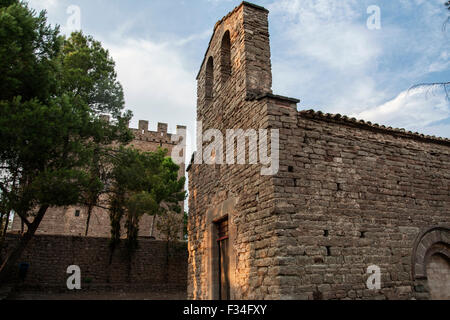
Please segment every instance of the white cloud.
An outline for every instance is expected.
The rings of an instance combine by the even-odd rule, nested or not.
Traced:
[[[185,38],[176,40],[173,43],[173,45],[178,46],[183,46],[187,44],[196,40],[203,40],[211,37],[212,36],[212,32],[210,28],[203,32],[196,34],[191,35]]]
[[[444,72],[450,68],[448,38],[444,37],[442,31],[443,0],[400,0],[399,4],[384,5],[380,2],[382,17],[382,30],[367,30],[366,21],[368,17],[366,5],[374,3],[355,0],[338,1],[332,0],[275,0],[267,7],[271,10],[270,17],[274,87],[275,93],[301,98],[303,102],[300,107],[350,115],[355,115],[388,125],[440,131],[449,125],[435,122],[445,118],[446,114],[440,94],[426,96],[415,92],[406,97],[401,91],[419,82],[425,82],[432,78],[431,73]],[[103,45],[109,49],[117,64],[119,79],[124,86],[127,106],[135,112],[134,126],[139,118],[150,120],[151,126],[156,127],[156,121],[169,122],[172,132],[177,124],[187,124],[190,130],[194,130],[196,111],[196,88],[195,76],[203,54],[203,49],[187,58],[186,49],[193,53],[199,45],[205,49],[213,26],[201,26],[208,29],[183,38],[175,34],[164,34],[162,42],[156,41],[158,34],[147,33],[140,38],[133,32],[139,28],[137,22],[147,18],[145,11],[133,13],[133,20],[119,22],[108,36],[103,35]],[[70,2],[59,0],[30,0],[30,5],[37,9],[48,9],[64,28],[68,15],[65,8]],[[207,0],[212,7],[218,4],[220,0]],[[388,12],[397,6],[399,11]]]
[[[30,7],[39,11],[42,10],[51,10],[59,6],[60,2],[61,1],[55,0],[29,0],[28,2]]]
[[[359,9],[357,1],[307,0],[286,0],[273,3],[270,7],[272,15],[272,25],[286,31],[284,35],[284,44],[289,48],[287,52],[280,53],[285,57],[274,59],[274,88],[276,92],[280,87],[280,94],[287,94],[287,90],[310,104],[306,108],[318,108],[331,112],[348,113],[360,110],[369,102],[371,106],[379,104],[387,97],[384,92],[377,92],[376,67],[383,52],[379,32],[367,30],[366,21],[360,17],[367,12]]]
[[[430,64],[428,68],[428,72],[430,73],[435,72],[439,72],[444,71],[449,69],[450,65],[450,54],[446,51],[444,52],[442,52],[438,59]]]
[[[116,62],[116,68],[119,80],[124,87],[127,107],[135,111],[136,116],[145,117],[152,121],[162,121],[170,119],[173,125],[182,124],[192,113],[195,109],[196,99],[195,74],[188,71],[183,61],[180,50],[175,50],[169,45],[164,43],[160,44],[141,39],[126,39],[115,43],[102,42],[109,51]],[[155,119],[156,114],[159,119]]]
[[[449,117],[448,103],[442,93],[427,95],[419,90],[399,93],[407,87],[421,81],[431,73],[447,71],[450,65],[448,49],[437,18],[442,14],[443,6],[441,1],[403,1],[401,5],[406,10],[414,10],[407,15],[417,14],[417,29],[411,29],[401,24],[383,17],[389,17],[387,9],[381,7],[382,19],[382,30],[369,30],[366,25],[367,15],[366,8],[361,1],[305,0],[280,0],[270,5],[271,15],[271,28],[281,32],[284,38],[275,40],[273,65],[274,77],[274,90],[278,93],[297,97],[304,101],[300,108],[305,109],[313,108],[328,112],[355,115],[364,119],[379,122],[386,125],[403,127],[429,132],[432,126],[437,130],[446,124],[432,125]],[[389,102],[392,97],[399,96]]]
[[[183,46],[191,41],[204,37],[204,33],[187,37],[183,39],[174,39],[169,42],[159,43],[155,41],[138,38],[130,38],[123,34],[114,33],[109,41],[102,41],[104,47],[108,49],[116,64],[118,79],[124,88],[126,108],[132,110],[134,115],[131,126],[137,128],[138,120],[149,120],[150,130],[155,131],[158,122],[169,123],[169,133],[176,133],[176,125],[185,125],[188,129],[187,133],[186,166],[188,165],[191,155],[196,148],[195,144],[196,120],[196,75],[191,66],[192,62],[185,61],[183,54]]]
[[[356,22],[360,15],[354,8],[355,1],[340,2],[328,0],[313,1],[309,0],[292,0],[276,2],[270,6],[272,14],[284,16],[283,22],[289,25],[285,28],[286,36],[292,39],[290,52],[298,56],[303,56],[314,59],[319,63],[324,63],[331,68],[344,70],[363,68],[380,54],[381,50],[377,42],[373,40],[364,23]]]
[[[388,124],[395,127],[403,128],[414,131],[425,132],[436,131],[435,128],[444,129],[446,125],[434,125],[450,117],[450,106],[445,96],[444,90],[440,88],[431,89],[427,87],[420,87],[413,89],[404,91],[395,98],[377,107],[352,115],[357,118],[382,124]],[[448,134],[450,128],[447,124],[447,129],[441,132],[441,134]]]
[[[185,61],[181,44],[198,37],[194,35],[185,40],[179,39],[171,42],[159,43],[153,41],[136,38],[118,38],[116,33],[113,40],[107,41],[102,41],[104,47],[108,49],[116,64],[118,79],[124,88],[126,108],[132,110],[134,115],[131,125],[136,128],[138,120],[149,120],[150,130],[155,130],[158,122],[169,123],[169,133],[176,133],[176,125],[185,125],[188,129],[188,144],[186,153],[187,161],[191,160],[190,156],[195,149],[196,111],[196,74],[189,61]]]

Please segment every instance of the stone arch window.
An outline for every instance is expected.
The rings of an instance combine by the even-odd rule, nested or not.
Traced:
[[[221,73],[222,83],[226,82],[230,77],[231,75],[232,70],[231,57],[231,41],[230,32],[226,31],[222,39],[221,48]]]
[[[209,57],[206,67],[205,78],[205,100],[210,102],[213,98],[214,84],[214,64],[213,57]]]
[[[415,283],[415,289],[416,295],[427,295],[428,298],[435,299],[450,299],[450,227],[432,227],[421,233],[414,244],[412,259],[412,276]]]

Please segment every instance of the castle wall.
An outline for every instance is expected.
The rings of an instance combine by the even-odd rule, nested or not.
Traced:
[[[56,235],[79,236],[84,236],[88,217],[88,207],[80,205],[79,206],[59,207],[49,208],[36,233],[38,235]],[[172,142],[172,134],[168,133],[167,124],[159,123],[157,131],[149,131],[149,125],[148,121],[139,121],[139,129],[131,129],[135,137],[129,146],[144,152],[156,152],[160,147],[168,150],[168,157],[177,143]],[[99,207],[95,207],[92,212],[89,227],[88,237],[110,237],[110,232],[111,228],[109,214],[108,210]],[[154,217],[149,215],[144,215],[141,219],[139,227],[139,235],[142,237],[150,237],[153,223]],[[11,232],[16,233],[22,231],[21,220],[18,216],[14,216]],[[157,222],[156,220],[153,230],[153,236],[157,239],[164,239],[156,226]],[[185,177],[185,164],[181,164],[179,171],[179,177]],[[182,126],[178,126],[176,131],[186,128]],[[101,203],[101,207],[108,207],[107,203]],[[184,201],[180,206],[184,209]],[[125,235],[125,229],[121,228],[124,235]],[[80,215],[75,215],[78,210]]]
[[[148,291],[155,290],[177,290],[182,291],[186,290],[187,272],[187,252],[185,243],[174,243],[167,252],[166,242],[160,241],[140,240],[138,249],[135,253],[130,262],[126,256],[123,244],[116,249],[110,265],[110,259],[109,238],[93,238],[62,236],[46,236],[40,235],[34,237],[22,256],[19,263],[29,263],[29,268],[25,280],[20,286],[22,287],[44,291],[50,290],[64,292],[68,292],[66,281],[71,274],[67,274],[67,268],[72,265],[79,266],[81,270],[82,290],[144,290]],[[8,235],[3,254],[20,239],[15,235]]]

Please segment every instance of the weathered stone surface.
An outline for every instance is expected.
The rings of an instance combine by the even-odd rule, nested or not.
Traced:
[[[278,129],[280,133],[280,171],[274,176],[260,176],[261,165],[192,165],[189,172],[189,277],[188,296],[192,299],[210,299],[214,297],[210,289],[218,279],[210,270],[212,252],[217,249],[205,235],[212,230],[206,213],[230,198],[238,198],[233,215],[236,230],[232,247],[235,263],[229,266],[236,275],[231,281],[232,299],[394,299],[429,298],[426,286],[418,285],[412,277],[414,242],[421,232],[434,226],[450,226],[450,141],[383,127],[341,116],[309,111],[298,112],[295,100],[264,94],[256,98],[253,91],[270,92],[270,50],[267,29],[267,12],[244,2],[217,24],[205,60],[214,59],[213,99],[206,99],[206,63],[202,65],[198,78],[198,104],[197,119],[203,121],[204,129],[214,128],[224,133],[228,129]],[[221,83],[221,40],[226,31],[230,31],[232,72],[226,83]],[[367,269],[372,264],[381,268],[382,290],[368,290],[366,283],[368,278]],[[430,247],[425,246],[417,251],[424,259]],[[446,241],[445,236],[430,235],[430,246],[437,238]]]
[[[85,234],[88,211],[86,206],[80,205],[78,206],[49,208],[36,233],[38,235],[56,235],[79,236],[84,236]],[[173,134],[167,133],[167,124],[158,123],[158,131],[149,131],[149,122],[140,120],[138,129],[131,129],[134,134],[135,138],[130,144],[135,149],[146,152],[152,152],[157,151],[159,147],[168,150],[170,156],[172,151],[176,144],[172,139]],[[91,213],[88,236],[91,237],[110,237],[110,220],[108,210],[96,206]],[[148,215],[144,215],[141,219],[139,227],[139,235],[143,237],[150,237],[154,218]],[[15,233],[20,232],[22,228],[20,217],[14,217],[11,233]],[[152,236],[156,239],[163,239],[155,224]],[[179,172],[179,177],[185,177],[185,164],[181,164]],[[107,202],[101,199],[101,207],[108,207]],[[187,128],[183,126],[177,126],[177,130]],[[122,228],[122,232],[125,232],[125,228]],[[184,208],[184,201],[181,207]],[[79,211],[79,215],[75,212]]]
[[[430,290],[430,294],[433,299],[440,300],[450,300],[450,262],[443,257],[439,255],[435,255],[431,257],[431,258],[427,266],[427,273],[429,284]]]
[[[176,243],[167,250],[166,242],[160,241],[140,240],[138,249],[129,262],[123,243],[115,250],[110,265],[110,255],[109,238],[89,238],[81,237],[40,235],[34,237],[20,259],[19,263],[29,263],[29,268],[25,280],[20,286],[31,288],[35,288],[45,291],[50,290],[63,292],[68,291],[66,284],[68,277],[67,268],[72,265],[80,266],[81,272],[82,290],[101,290],[110,288],[117,290],[185,290],[187,279],[187,252],[185,243]],[[7,235],[5,248],[1,253],[3,257],[10,247],[15,246],[19,238],[14,235]]]

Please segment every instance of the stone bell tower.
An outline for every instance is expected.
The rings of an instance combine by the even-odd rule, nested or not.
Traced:
[[[253,98],[266,94],[272,93],[272,80],[268,23],[268,10],[264,8],[247,2],[243,2],[215,25],[213,34],[208,47],[197,78],[198,84],[198,120],[204,120],[204,116],[210,112],[213,105],[218,109],[225,113],[235,106],[239,100]]]
[[[217,148],[212,153],[204,148],[210,141],[198,132],[197,151],[189,168],[189,261],[189,297],[195,299],[240,299],[264,297],[272,283],[262,283],[266,272],[258,274],[252,259],[263,244],[268,245],[267,239],[276,226],[276,221],[270,213],[274,204],[274,180],[272,176],[261,176],[261,164],[251,165],[249,160],[243,165],[223,164],[208,165],[206,161],[210,158],[218,159],[219,152],[225,153],[225,148],[220,148],[222,138],[226,136],[227,154],[228,160],[228,149],[238,151],[234,141],[230,142],[227,133],[233,130],[247,131],[249,148],[239,154],[248,159],[251,152],[257,152],[256,148],[251,146],[251,134],[279,126],[280,115],[296,114],[296,104],[298,100],[272,95],[271,60],[267,9],[244,1],[216,24],[197,78],[198,86],[197,120],[201,122],[202,132],[215,131],[214,142]],[[276,292],[270,297],[278,297]],[[260,133],[259,140],[264,139]]]

